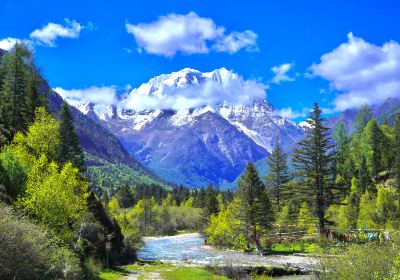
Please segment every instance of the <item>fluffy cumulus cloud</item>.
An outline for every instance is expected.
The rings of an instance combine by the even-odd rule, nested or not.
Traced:
[[[355,108],[365,103],[374,104],[381,102],[390,97],[400,97],[400,44],[395,41],[389,41],[380,46],[368,42],[361,38],[353,36],[353,34],[349,33],[347,42],[340,45],[335,49],[330,52],[322,55],[320,63],[311,65],[311,71],[314,76],[319,76],[329,81],[331,87],[339,92],[333,102],[335,110],[340,111],[351,108]]]
[[[139,93],[140,89],[134,89],[124,102],[124,107],[128,109],[140,110],[157,109],[171,109],[176,110],[201,107],[201,106],[218,104],[222,102],[233,105],[251,104],[256,99],[266,99],[266,86],[253,80],[246,80],[240,79],[236,80],[227,80],[221,84],[217,81],[207,81],[200,85],[191,85],[180,88],[163,88],[163,93],[160,95],[147,95]]]
[[[82,102],[88,102],[103,105],[111,105],[117,103],[117,98],[116,87],[112,86],[107,87],[107,86],[100,87],[93,86],[83,89],[73,89],[69,90],[58,87],[53,89],[58,93],[67,101],[72,105],[76,105]]]
[[[7,50],[5,51],[10,51],[14,46],[17,43],[25,43],[29,45],[30,47],[31,43],[29,40],[20,40],[22,39],[7,37],[9,38],[0,39],[0,49]]]
[[[254,51],[258,51],[257,43],[257,39],[258,35],[254,32],[250,30],[247,30],[243,32],[238,32],[234,31],[228,35],[224,36],[216,42],[213,46],[214,49],[219,52],[227,52],[232,54],[238,51],[243,48],[247,51],[250,52]]]
[[[275,111],[277,114],[283,117],[289,118],[290,119],[303,118],[307,116],[310,110],[309,108],[303,108],[303,109],[299,111],[297,110],[293,110],[292,107],[286,107],[288,108],[283,108]]]
[[[253,51],[257,50],[256,44],[257,36],[254,32],[249,30],[242,32],[233,32],[229,34],[225,34],[225,28],[217,25],[212,19],[199,17],[196,13],[192,12],[185,15],[175,14],[160,17],[155,21],[148,23],[131,24],[126,23],[126,31],[134,36],[140,51],[144,50],[148,53],[170,57],[179,52],[187,54],[207,53],[211,50],[232,53],[236,52],[243,48],[248,51]]]
[[[278,84],[284,81],[294,81],[294,78],[290,77],[288,74],[288,72],[292,69],[294,65],[291,63],[283,63],[285,64],[280,64],[282,65],[272,67],[271,70],[274,74],[274,76],[271,81],[274,83]]]
[[[79,37],[81,31],[84,27],[79,23],[75,20],[70,20],[66,18],[65,21],[65,26],[57,23],[49,23],[42,28],[41,29],[37,29],[30,33],[30,38],[35,41],[41,44],[53,47],[55,46],[55,41],[59,38],[70,38],[75,39]],[[90,30],[92,27],[91,22],[88,26]]]

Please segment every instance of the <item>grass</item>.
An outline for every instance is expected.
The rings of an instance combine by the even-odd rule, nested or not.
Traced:
[[[124,266],[116,267],[102,272],[97,276],[103,280],[118,280],[125,279],[129,274],[136,273],[138,274],[138,279],[152,279],[155,275],[159,275],[162,279],[171,280],[191,280],[189,279],[198,280],[203,280],[209,279],[222,280],[229,279],[223,276],[216,275],[202,268],[198,267],[181,266],[177,266],[169,264],[163,264],[159,262],[140,262],[138,263]]]

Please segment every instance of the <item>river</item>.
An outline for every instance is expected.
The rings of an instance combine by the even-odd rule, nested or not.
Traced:
[[[144,245],[138,254],[139,258],[145,260],[159,260],[163,262],[174,263],[182,263],[196,265],[205,265],[209,264],[214,265],[253,266],[287,266],[295,268],[299,268],[304,271],[310,271],[317,262],[315,258],[300,256],[270,255],[262,256],[240,252],[220,250],[204,245],[204,237],[195,233],[190,234],[185,234],[163,237],[148,237],[144,239]]]

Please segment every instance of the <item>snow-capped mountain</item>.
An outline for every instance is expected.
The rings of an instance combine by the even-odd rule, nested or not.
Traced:
[[[119,138],[127,150],[157,174],[175,183],[180,183],[190,186],[203,186],[209,183],[233,182],[249,161],[256,161],[267,156],[272,151],[276,140],[280,140],[285,149],[290,150],[303,134],[303,129],[288,119],[276,114],[272,105],[265,100],[265,89],[255,83],[247,81],[236,74],[223,68],[206,73],[187,68],[180,71],[155,77],[127,94],[119,96],[119,101],[112,105],[96,104],[88,102],[74,102],[74,106],[84,114],[99,121]]]

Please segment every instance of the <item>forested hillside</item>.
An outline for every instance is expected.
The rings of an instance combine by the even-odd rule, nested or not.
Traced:
[[[132,158],[115,136],[94,120],[87,117],[74,107],[70,106],[71,115],[79,138],[79,142],[84,150],[85,154],[86,173],[91,180],[91,185],[99,195],[107,194],[109,195],[116,191],[119,186],[125,183],[131,183],[129,184],[139,183],[158,184],[166,188],[171,188],[167,182],[151,173],[148,169]],[[53,116],[58,119],[63,100],[58,94],[49,87],[46,80],[41,76],[40,71],[36,69],[37,72],[35,77],[37,90],[46,101],[46,105]],[[7,53],[4,50],[0,55]]]
[[[102,263],[112,263],[130,260],[135,254],[135,249],[127,244],[117,223],[109,217],[101,203],[89,187],[90,183],[84,175],[85,168],[83,151],[80,146],[69,108],[66,104],[62,105],[59,121],[50,114],[47,92],[40,91],[41,78],[36,67],[31,53],[25,45],[17,44],[13,50],[0,58],[0,140],[0,175],[1,197],[0,208],[2,213],[0,230],[1,262],[0,279],[53,279],[57,278],[76,279],[91,277],[93,269]]]

